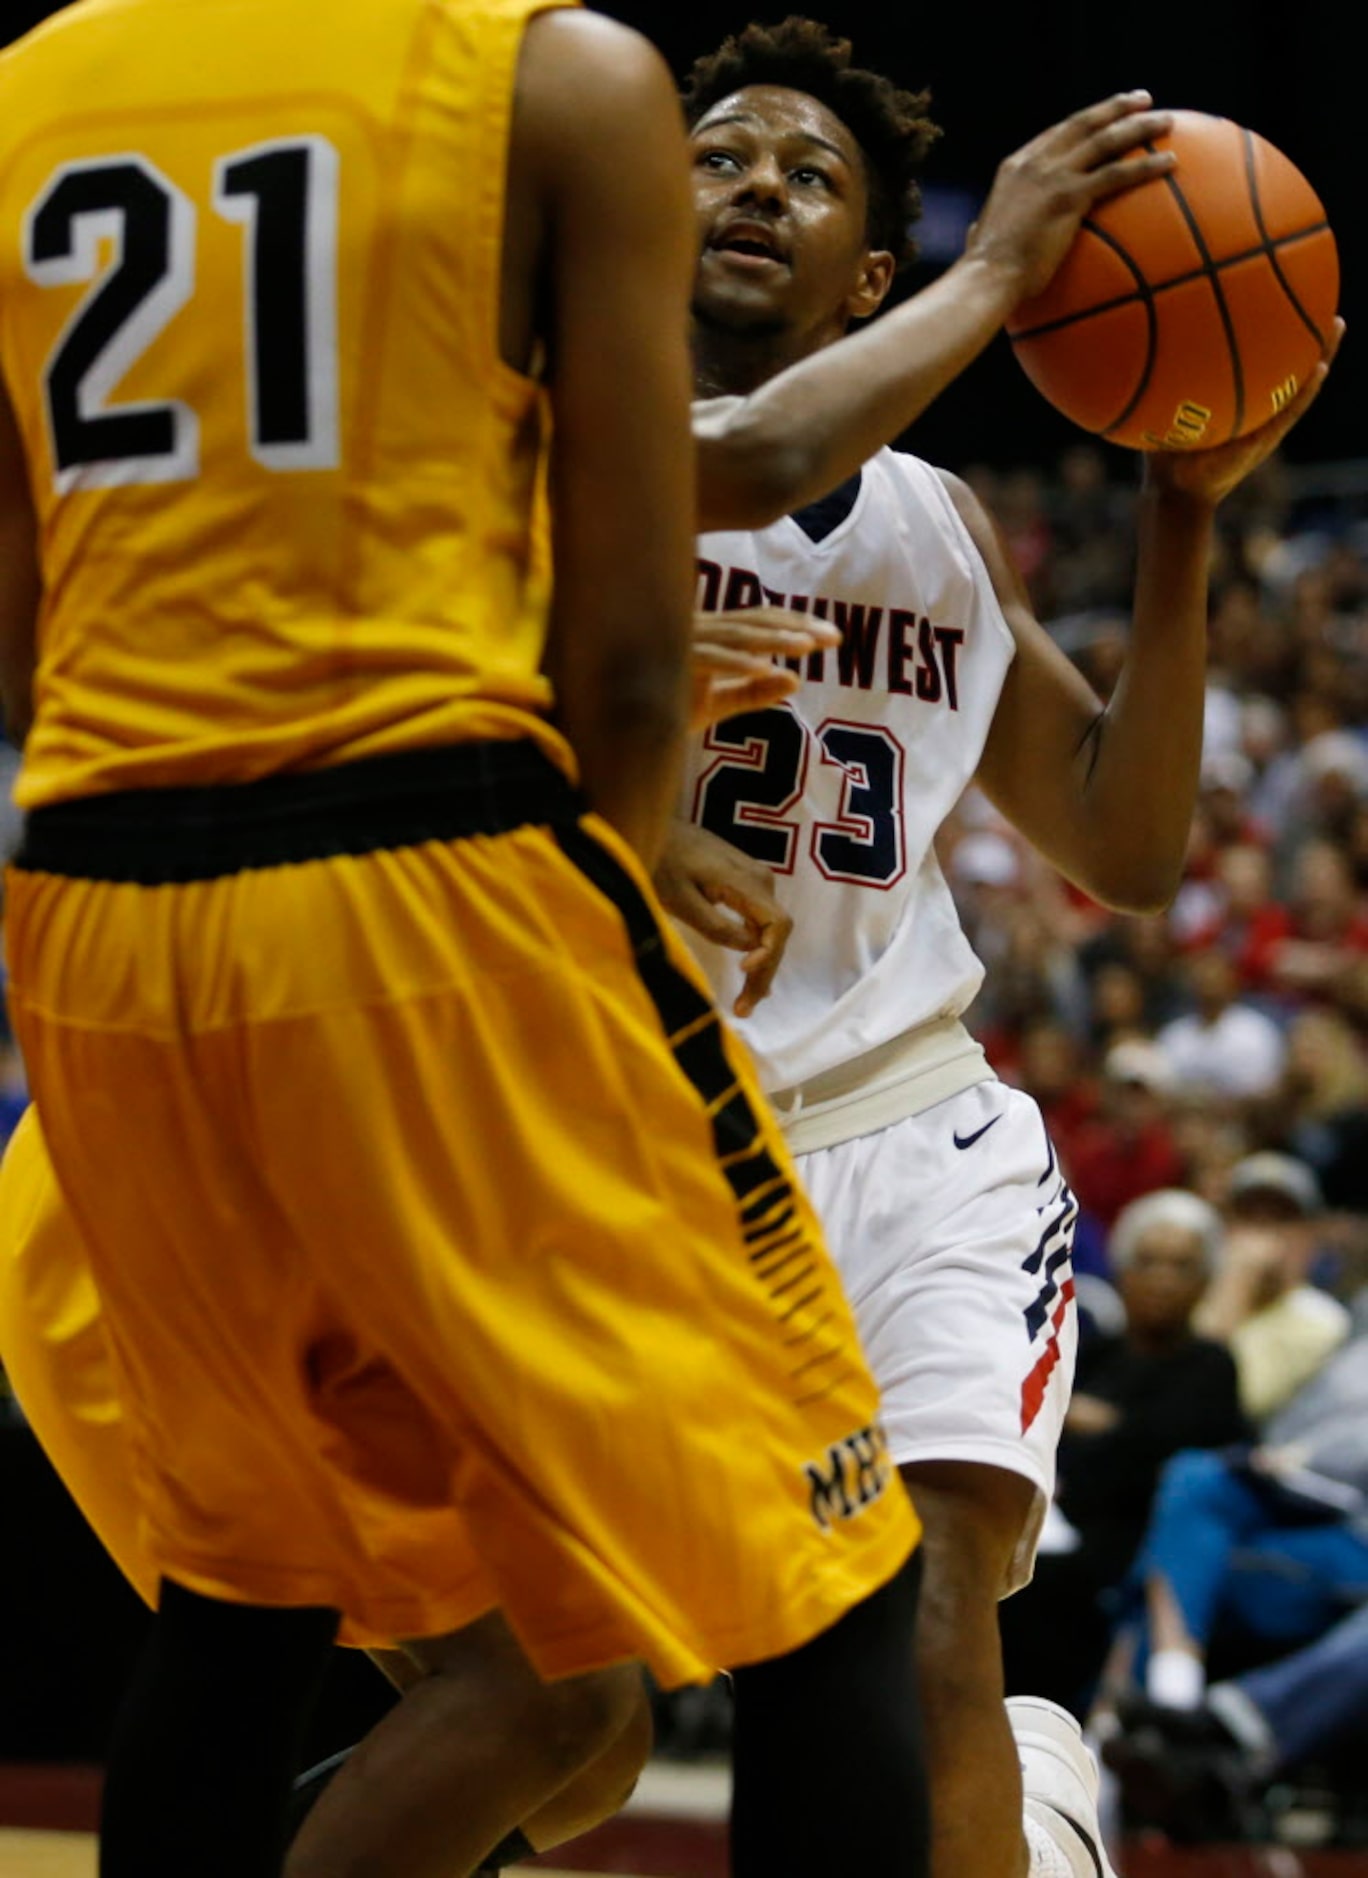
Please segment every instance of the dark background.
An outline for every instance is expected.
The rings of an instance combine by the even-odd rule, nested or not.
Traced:
[[[810,0],[810,10],[852,39],[857,60],[913,88],[930,87],[935,117],[946,132],[929,159],[926,183],[968,188],[981,200],[1001,158],[1066,113],[1115,91],[1146,86],[1160,104],[1232,116],[1280,147],[1305,173],[1325,205],[1339,243],[1343,273],[1341,306],[1350,327],[1331,388],[1287,448],[1292,461],[1368,455],[1368,318],[1355,310],[1368,305],[1368,262],[1357,226],[1364,221],[1368,166],[1364,143],[1365,69],[1348,50],[1347,29],[1359,11],[1349,0],[1308,0],[1276,7],[1259,0],[1177,0],[1134,7],[1107,0],[940,0],[934,7],[907,0]],[[919,453],[954,468],[977,459],[1003,465],[1052,457],[1080,434],[1039,399],[1001,338],[920,423],[915,441]],[[782,3],[751,13],[709,0],[678,6],[655,0],[608,0],[603,9],[650,34],[677,72],[750,17],[773,21],[789,9]],[[924,267],[911,284],[930,278]]]
[[[1264,0],[1150,0],[1141,8],[1100,0],[941,1],[934,7],[897,0],[843,0],[839,7],[812,0],[813,10],[853,39],[857,59],[910,86],[932,88],[935,113],[946,134],[929,161],[927,184],[982,200],[999,159],[1054,120],[1115,90],[1147,85],[1160,104],[1224,113],[1264,135],[1301,167],[1320,195],[1339,240],[1344,281],[1341,306],[1351,326],[1332,387],[1287,447],[1292,462],[1368,455],[1368,319],[1358,310],[1368,302],[1368,263],[1358,230],[1368,178],[1365,144],[1365,70],[1348,32],[1359,9],[1349,0],[1302,0],[1276,7]],[[1079,434],[1040,399],[1017,368],[1005,339],[1001,339],[917,427],[919,452],[955,468],[979,459],[1000,465],[1051,459]],[[649,34],[677,72],[752,16],[773,21],[786,10],[782,3],[758,9],[716,0],[607,0],[605,10]],[[53,9],[41,0],[0,0],[0,42],[13,37]],[[924,263],[907,284],[925,284],[936,268]],[[327,0],[319,0],[320,31],[332,30]],[[183,0],[185,27],[192,32],[196,0]],[[1121,452],[1110,452],[1118,470],[1129,467]]]

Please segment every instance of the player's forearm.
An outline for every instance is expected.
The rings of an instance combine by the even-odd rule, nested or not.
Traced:
[[[911,300],[856,333],[786,369],[712,423],[697,424],[700,528],[760,528],[830,491],[908,427],[977,356],[999,330],[1020,293],[1017,274],[986,260],[968,256]]]
[[[667,634],[650,653],[614,654],[576,659],[571,670],[557,675],[558,718],[578,758],[582,789],[592,808],[612,824],[651,870],[660,856],[675,807],[688,723],[688,683],[684,633],[679,634],[679,657],[671,656]]]
[[[1135,911],[1154,911],[1168,905],[1180,882],[1197,792],[1204,718],[1208,565],[1212,540],[1213,506],[1172,492],[1146,488],[1140,500],[1138,568],[1132,629],[1125,665],[1108,708],[1077,758],[1085,773],[1083,795],[1096,871],[1095,888],[1111,903]]]

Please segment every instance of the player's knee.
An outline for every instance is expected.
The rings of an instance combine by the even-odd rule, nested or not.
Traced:
[[[581,1809],[595,1821],[611,1817],[620,1810],[634,1791],[653,1746],[653,1728],[650,1704],[640,1677],[635,1677],[635,1698],[625,1723],[581,1778],[576,1789]]]
[[[922,1521],[926,1582],[923,1591],[923,1611],[929,1598],[958,1591],[967,1597],[999,1599],[1031,1514],[1036,1488],[1026,1477],[979,1463],[936,1461],[905,1464],[900,1471]]]
[[[639,1763],[628,1780],[626,1765],[630,1743],[623,1747],[624,1759],[617,1774],[610,1772],[618,1761],[614,1750],[631,1729],[643,1697],[640,1674],[634,1666],[623,1666],[545,1684],[528,1722],[524,1750],[534,1755],[548,1774],[568,1779],[606,1756],[611,1756],[604,1777],[624,1787],[623,1799],[635,1783]]]

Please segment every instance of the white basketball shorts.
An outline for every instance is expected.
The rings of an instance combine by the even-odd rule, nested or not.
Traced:
[[[866,1354],[882,1392],[884,1424],[894,1462],[967,1460],[1026,1476],[1036,1489],[1003,1595],[1029,1583],[1043,1519],[1053,1493],[1056,1449],[1072,1385],[1077,1339],[1071,1254],[1077,1210],[1034,1100],[998,1081],[986,1081],[875,1133],[802,1155],[797,1166],[820,1215],[856,1314]]]

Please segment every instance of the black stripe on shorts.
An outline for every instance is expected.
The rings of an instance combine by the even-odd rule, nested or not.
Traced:
[[[791,1183],[765,1145],[760,1121],[726,1054],[722,1027],[714,1006],[671,960],[654,912],[634,880],[607,849],[580,825],[554,828],[555,838],[564,853],[586,878],[616,906],[624,921],[639,974],[656,1008],[677,1063],[711,1113],[714,1145],[722,1170],[740,1207],[762,1187],[774,1189],[765,1200],[765,1210],[792,1194]]]

